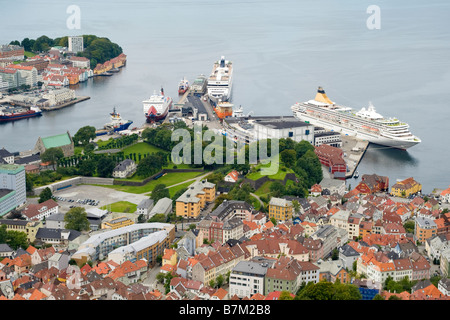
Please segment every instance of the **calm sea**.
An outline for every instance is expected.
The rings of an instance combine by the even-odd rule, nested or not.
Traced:
[[[418,1],[414,0],[381,1],[289,0],[267,1],[262,0],[230,1],[201,0],[127,1],[104,0],[38,1],[32,0],[12,1],[0,0],[3,15],[0,21],[0,43],[38,37],[44,34],[52,38],[68,35],[93,34],[107,37],[121,46],[128,57],[127,66],[113,77],[93,79],[76,87],[77,95],[89,95],[91,99],[62,110],[44,114],[41,118],[24,120],[0,125],[0,146],[12,151],[32,149],[38,137],[57,134],[68,130],[73,134],[83,125],[102,126],[108,120],[108,114],[115,106],[124,118],[133,120],[137,127],[144,122],[141,102],[162,86],[167,94],[176,98],[178,81],[185,76],[192,81],[199,74],[209,74],[213,62],[223,55],[234,62],[233,103],[256,115],[291,115],[290,106],[297,101],[305,101],[314,97],[318,86],[322,86],[333,101],[358,109],[373,103],[378,112],[386,116],[395,116],[409,124],[411,131],[422,139],[422,143],[406,151],[370,147],[358,169],[360,173],[376,173],[389,176],[391,182],[411,176],[423,184],[426,192],[450,185],[450,155],[448,125],[450,121],[450,3],[445,0]],[[81,14],[81,29],[69,29],[66,22],[70,15],[66,11],[70,5],[79,6]],[[380,29],[370,30],[365,23],[372,14],[365,11],[371,4],[380,7]],[[353,178],[349,183],[357,185]]]

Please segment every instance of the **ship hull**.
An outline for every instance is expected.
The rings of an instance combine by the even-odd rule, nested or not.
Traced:
[[[126,130],[130,127],[129,126],[134,122],[130,120],[129,121],[116,127],[113,128],[115,129],[107,129],[106,126],[102,129],[96,130],[96,136],[101,136],[113,131],[114,132],[119,132],[125,130]]]
[[[168,111],[172,104],[170,104],[165,110],[163,114],[158,115],[154,114],[150,114],[146,116],[146,120],[148,124],[149,123],[161,121],[165,119],[167,117]]]
[[[406,140],[401,139],[397,138],[391,138],[381,135],[368,133],[361,130],[351,129],[344,127],[332,122],[322,119],[318,119],[314,117],[309,116],[301,112],[295,112],[294,114],[299,120],[303,121],[307,121],[314,125],[319,126],[325,127],[326,129],[335,131],[345,135],[356,137],[356,138],[369,141],[371,143],[387,147],[400,149],[405,150],[421,142],[419,140],[415,141],[410,139]]]
[[[28,112],[24,113],[11,115],[4,115],[0,116],[0,122],[6,122],[19,120],[29,118],[37,117],[42,115],[42,112]]]

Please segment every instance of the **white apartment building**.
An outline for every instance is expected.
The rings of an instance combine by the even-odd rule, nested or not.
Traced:
[[[54,89],[48,91],[50,92],[43,94],[45,95],[41,96],[49,101],[49,106],[53,106],[61,104],[72,100],[76,98],[75,91],[67,88],[58,88],[60,89]]]
[[[233,268],[230,275],[229,286],[229,292],[230,296],[237,295],[239,298],[250,297],[257,293],[264,294],[264,278],[266,273],[269,266],[267,263],[261,263],[250,261],[241,261]]]
[[[69,36],[68,39],[68,50],[71,52],[76,53],[84,51],[83,38],[82,36]]]

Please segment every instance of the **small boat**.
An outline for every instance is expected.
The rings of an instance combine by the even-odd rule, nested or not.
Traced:
[[[359,173],[360,172],[356,171],[353,176],[353,178],[357,179],[359,177]]]
[[[183,78],[180,82],[178,87],[178,91],[179,95],[181,95],[185,93],[189,88],[189,81],[185,78]]]

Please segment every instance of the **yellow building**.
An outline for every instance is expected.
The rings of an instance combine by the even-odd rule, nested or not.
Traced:
[[[186,218],[195,218],[199,216],[201,209],[205,207],[206,204],[214,201],[216,192],[215,188],[215,184],[209,182],[205,179],[206,180],[197,181],[190,185],[186,191],[176,200],[176,215]]]
[[[293,207],[293,205],[291,201],[285,199],[272,197],[269,203],[269,219],[274,218],[278,221],[284,221],[292,219]]]
[[[175,266],[177,263],[177,252],[173,249],[165,249],[164,252],[164,254],[162,258],[162,265],[168,265]]]
[[[1,220],[0,221],[0,225],[6,225],[6,230],[9,231],[17,231],[26,233],[28,241],[31,243],[35,241],[35,237],[38,230],[38,229],[43,227],[43,225],[42,221],[32,221],[13,219],[3,219]]]
[[[415,194],[422,190],[422,185],[416,181],[411,177],[402,181],[398,182],[391,187],[391,195],[401,197],[407,197],[412,194]]]
[[[122,216],[103,223],[101,228],[104,229],[116,229],[128,226],[134,224],[134,221],[124,216]]]

